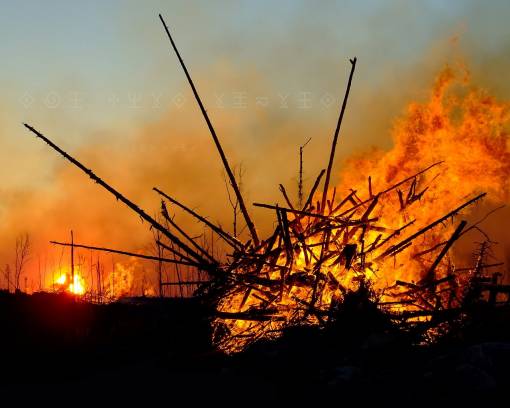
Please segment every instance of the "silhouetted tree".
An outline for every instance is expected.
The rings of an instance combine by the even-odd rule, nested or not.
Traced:
[[[10,292],[11,280],[11,272],[9,264],[6,264],[4,269],[3,272],[6,282],[7,286],[6,287],[8,292]]]
[[[20,290],[20,279],[29,258],[30,246],[30,241],[29,236],[26,232],[25,234],[21,234],[16,238],[15,257],[15,266],[14,270],[15,284],[15,290],[18,291]]]
[[[304,144],[299,147],[299,167],[298,188],[298,208],[302,209],[303,203],[303,151],[307,144],[310,142],[311,138],[309,138]]]
[[[223,173],[224,180],[230,205],[233,211],[233,236],[236,237],[238,236],[238,217],[240,213],[240,204],[238,199],[236,195],[231,194],[231,190],[232,186],[230,182],[226,179],[225,173]],[[237,182],[240,191],[242,192],[243,183],[242,181],[244,173],[245,173],[241,163],[239,166],[235,166],[233,173]]]

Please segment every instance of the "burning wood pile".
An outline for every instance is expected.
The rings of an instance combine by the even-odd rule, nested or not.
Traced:
[[[378,305],[394,321],[411,326],[424,323],[423,328],[433,327],[482,297],[484,291],[490,291],[489,299],[493,305],[499,292],[508,293],[508,287],[497,284],[498,274],[487,277],[487,269],[503,264],[488,264],[486,260],[488,243],[483,242],[475,267],[456,270],[447,254],[453,243],[475,226],[466,228],[467,222],[462,220],[447,240],[439,241],[442,231],[434,237],[434,230],[456,216],[464,209],[482,199],[485,193],[473,197],[427,225],[419,225],[419,219],[413,219],[400,225],[388,225],[379,207],[392,202],[387,197],[393,193],[408,211],[419,210],[421,196],[426,193],[427,187],[418,190],[421,178],[441,163],[436,163],[411,177],[374,194],[369,180],[369,198],[362,201],[354,190],[341,200],[335,200],[335,193],[324,201],[312,205],[312,198],[323,172],[319,176],[304,207],[296,210],[287,199],[287,207],[254,204],[275,211],[278,225],[270,238],[235,255],[228,269],[229,275],[221,290],[222,294],[218,304],[218,317],[215,322],[215,340],[218,347],[227,351],[239,351],[258,339],[278,337],[288,326],[311,325],[326,326],[334,321],[337,310],[342,307],[345,296],[351,293],[366,293],[366,299]],[[399,266],[405,268],[414,268],[410,258],[422,268],[419,281],[397,280],[390,285],[384,278],[390,267],[396,270],[400,255],[408,258],[408,263]],[[432,235],[432,245],[423,244],[423,234]],[[401,208],[391,210],[399,214]]]
[[[500,266],[487,261],[488,241],[482,244],[474,266],[457,270],[449,252],[453,244],[468,231],[479,228],[475,222],[470,227],[466,221],[448,223],[487,194],[479,192],[463,198],[432,219],[423,215],[423,201],[434,187],[443,162],[428,163],[428,167],[389,185],[375,184],[368,173],[365,186],[355,186],[344,196],[334,188],[330,188],[330,180],[338,138],[356,65],[356,58],[350,60],[351,70],[332,144],[327,168],[319,174],[304,204],[300,207],[294,206],[282,184],[280,188],[285,202],[284,206],[257,203],[253,204],[274,212],[276,221],[273,233],[266,239],[260,240],[226,156],[193,82],[161,15],[162,22],[188,80],[214,141],[250,235],[248,242],[243,242],[162,191],[154,188],[162,197],[161,211],[163,222],[157,221],[30,125],[26,127],[136,213],[162,235],[159,245],[171,254],[171,258],[158,257],[78,244],[54,243],[117,253],[177,264],[190,265],[209,274],[208,282],[186,282],[200,287],[197,293],[213,300],[217,310],[213,322],[213,341],[218,348],[227,352],[238,352],[258,340],[276,338],[289,326],[326,326],[334,322],[336,314],[349,294],[362,293],[396,322],[407,327],[421,325],[426,329],[433,328],[484,296],[493,304],[501,300],[499,293],[509,293],[509,287],[498,284],[498,274],[489,275],[489,268]],[[181,228],[169,214],[167,203],[177,206],[206,225],[232,249],[226,261],[220,261]],[[443,198],[434,195],[426,200],[433,206]]]

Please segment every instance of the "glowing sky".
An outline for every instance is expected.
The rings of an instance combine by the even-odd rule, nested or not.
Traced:
[[[116,185],[124,186],[134,197],[157,208],[157,202],[149,192],[153,184],[171,186],[172,193],[195,206],[203,202],[203,195],[216,198],[223,186],[220,166],[206,129],[156,15],[164,15],[233,162],[246,164],[246,191],[250,199],[275,201],[277,183],[295,183],[296,148],[311,135],[314,140],[307,149],[309,179],[321,169],[335,123],[348,69],[348,57],[358,56],[358,66],[342,133],[338,160],[372,145],[386,147],[390,144],[389,128],[408,102],[425,98],[435,74],[445,64],[467,63],[477,84],[502,99],[510,99],[510,82],[507,77],[510,64],[510,2],[506,1],[238,1],[72,1],[0,0],[0,158],[3,168],[0,190],[0,217],[3,240],[11,245],[13,235],[38,223],[46,225],[38,241],[46,242],[84,219],[97,230],[105,229],[115,204],[94,186],[81,188],[82,175],[69,176],[62,160],[28,135],[20,122],[28,122],[45,132],[66,149],[83,157]],[[91,241],[119,243],[131,224],[114,231],[108,223],[109,237],[91,235]],[[173,146],[166,157],[157,157],[158,147],[141,145],[148,135]],[[212,199],[204,203],[204,211],[216,217],[223,211]],[[147,197],[132,186],[142,184],[148,193]],[[113,225],[125,225],[119,218]],[[146,237],[134,240],[138,246]]]

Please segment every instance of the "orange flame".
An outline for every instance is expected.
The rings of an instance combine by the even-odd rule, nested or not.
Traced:
[[[85,281],[81,275],[75,270],[74,279],[72,279],[70,274],[66,273],[62,273],[54,282],[57,287],[64,291],[77,295],[81,295],[85,294],[86,290]]]
[[[399,181],[407,178],[433,163],[444,162],[398,190],[386,194],[370,216],[377,217],[377,228],[361,232],[358,227],[346,239],[346,234],[332,236],[332,244],[342,249],[348,241],[374,243],[381,239],[381,230],[397,231],[416,219],[416,224],[409,225],[401,235],[405,239],[455,208],[473,194],[485,190],[492,201],[504,201],[509,198],[510,152],[508,145],[508,128],[510,121],[510,104],[498,101],[484,91],[470,87],[466,77],[446,66],[438,75],[428,101],[424,103],[413,102],[409,105],[406,115],[397,122],[393,130],[394,147],[388,152],[376,151],[370,154],[350,159],[341,174],[341,181],[335,189],[341,200],[354,189],[352,205],[365,200]],[[384,291],[398,280],[417,282],[422,279],[437,255],[437,251],[420,255],[424,250],[448,240],[454,229],[453,225],[430,230],[397,256],[378,259],[376,251],[369,254],[359,268],[349,268],[332,260],[326,261],[319,266],[323,275],[328,277],[335,285],[325,284],[316,305],[323,310],[328,310],[330,304],[343,296],[340,288],[354,290],[359,286],[360,278],[368,280],[383,299],[391,295]],[[217,319],[214,324],[217,347],[229,352],[239,351],[245,347],[249,338],[274,338],[301,313],[304,321],[309,324],[318,324],[317,318],[301,311],[314,295],[310,286],[295,284],[287,293],[280,293],[277,303],[272,304],[279,310],[278,318],[267,321],[245,320],[241,318]],[[262,294],[234,290],[221,299],[218,306],[219,312],[241,313],[260,306],[265,301]],[[311,274],[302,251],[291,261],[291,275],[308,278]],[[437,279],[447,276],[454,267],[452,257],[447,256],[436,267]],[[320,258],[321,245],[316,242],[306,242],[312,253],[312,257]],[[279,280],[279,270],[268,268],[267,279]],[[283,252],[277,261],[277,266],[286,267],[286,256]],[[368,187],[368,175],[372,181]],[[343,209],[333,214],[339,215]]]
[[[407,209],[406,202],[403,209],[398,194],[392,194],[387,198],[379,216],[387,227],[398,227],[413,219],[419,219],[421,225],[431,223],[440,215],[451,210],[463,199],[474,193],[482,191],[488,192],[489,199],[495,202],[504,202],[509,198],[510,154],[508,143],[510,116],[510,105],[505,102],[499,102],[482,90],[470,88],[466,76],[446,66],[436,78],[429,101],[425,103],[410,103],[405,116],[396,122],[393,132],[394,147],[389,151],[351,159],[342,173],[342,181],[336,189],[344,192],[351,188],[360,191],[366,190],[367,176],[371,174],[373,188],[383,189],[387,185],[410,176],[432,162],[445,161],[438,172],[426,174],[421,183],[429,188],[416,205]],[[384,269],[384,275],[376,282],[380,287],[393,283],[396,279],[419,280],[426,269],[422,259],[415,259],[416,253],[449,238],[454,227],[449,225],[443,229],[437,229],[427,235],[424,242],[401,256],[398,265],[388,265]],[[418,226],[407,230],[411,234]]]

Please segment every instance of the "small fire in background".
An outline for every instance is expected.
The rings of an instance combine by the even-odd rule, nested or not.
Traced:
[[[86,291],[86,287],[84,279],[78,271],[75,271],[73,278],[70,272],[66,272],[62,273],[55,279],[54,284],[55,288],[59,291],[66,292],[77,295],[84,295]]]
[[[141,279],[135,280],[136,275],[141,275],[140,269],[137,274],[137,268],[144,268],[136,260],[132,259],[125,263],[115,262],[113,265],[113,269],[107,270],[102,263],[93,262],[92,265],[85,263],[76,265],[74,269],[74,279],[70,266],[59,267],[55,272],[49,288],[53,291],[59,293],[68,293],[81,296],[84,300],[101,303],[106,303],[114,301],[122,297],[135,296],[139,295],[144,296],[154,296],[156,292],[151,282]]]

